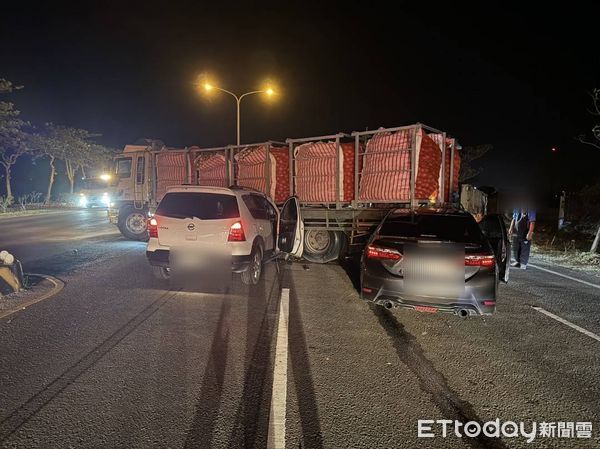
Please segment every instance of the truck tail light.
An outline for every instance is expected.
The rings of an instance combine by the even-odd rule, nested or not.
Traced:
[[[381,247],[374,245],[368,245],[366,250],[366,254],[367,258],[371,259],[382,260],[401,260],[402,256],[397,250],[386,248]]]
[[[496,262],[494,255],[465,255],[465,266],[493,267],[494,267]]]
[[[148,219],[148,226],[149,237],[152,238],[158,238],[158,223],[155,217]]]
[[[242,241],[246,241],[245,235],[242,223],[238,221],[238,222],[233,223],[230,228],[228,237],[228,241],[232,242],[232,241],[236,242]]]

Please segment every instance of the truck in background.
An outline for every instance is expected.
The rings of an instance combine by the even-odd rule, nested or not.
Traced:
[[[280,205],[290,196],[298,197],[305,230],[304,241],[304,259],[324,264],[351,250],[362,246],[374,228],[391,208],[402,207],[415,208],[425,204],[438,205],[450,202],[458,194],[459,144],[442,131],[418,123],[413,125],[344,134],[344,133],[274,142],[212,148],[187,147],[175,150],[153,140],[141,145],[128,145],[114,161],[113,184],[115,192],[110,204],[108,214],[110,221],[118,226],[122,234],[130,239],[143,240],[147,239],[147,220],[170,186],[184,184],[223,186],[237,185],[262,191]]]
[[[75,202],[79,207],[90,208],[97,207],[104,208],[108,208],[114,195],[115,189],[111,184],[112,174],[104,173],[103,174],[86,177],[82,180],[82,185],[75,198]]]
[[[488,194],[474,186],[469,184],[464,184],[461,186],[460,199],[460,203],[463,209],[467,210],[476,217],[480,216],[482,217],[488,213]]]

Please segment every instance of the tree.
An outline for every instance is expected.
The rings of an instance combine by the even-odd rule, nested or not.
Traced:
[[[10,201],[13,197],[11,183],[11,172],[12,168],[19,158],[30,151],[26,143],[26,133],[23,131],[27,123],[19,118],[20,112],[15,108],[13,103],[1,101],[0,104],[0,165],[4,166],[5,176],[6,196]],[[21,86],[15,86],[9,81],[4,79],[0,79],[0,94],[9,93],[21,88]]]
[[[48,205],[50,203],[53,186],[56,178],[57,172],[55,163],[57,158],[57,152],[53,145],[49,135],[46,129],[41,132],[33,133],[28,136],[27,145],[30,149],[33,155],[33,159],[35,160],[39,158],[47,158],[49,161],[50,175],[44,202]]]
[[[584,133],[579,135],[578,139],[580,142],[594,147],[600,149],[600,124],[595,123],[591,130],[591,137]],[[595,117],[600,117],[600,88],[596,88],[590,92],[590,96],[592,100],[592,110],[588,110],[590,114]]]
[[[85,174],[85,169],[98,165],[111,158],[112,150],[102,145],[95,143],[92,139],[98,137],[98,134],[93,134],[86,130],[47,123],[45,133],[45,147],[43,151],[50,158],[51,164],[51,182],[53,182],[52,173],[56,173],[55,168],[53,166],[56,159],[62,160],[65,165],[66,174],[70,184],[70,193],[73,194],[77,170]]]
[[[494,148],[491,144],[483,144],[480,145],[464,147],[460,152],[461,160],[459,176],[459,181],[464,182],[477,176],[481,173],[483,169],[473,167],[472,162],[480,158]]]
[[[581,134],[578,139],[582,143],[600,149],[600,123],[595,123],[591,129],[591,137],[585,134]],[[590,114],[595,117],[600,117],[600,88],[594,88],[590,94],[592,101],[592,110],[589,110]],[[594,240],[589,252],[596,253],[600,245],[600,225],[599,223]]]

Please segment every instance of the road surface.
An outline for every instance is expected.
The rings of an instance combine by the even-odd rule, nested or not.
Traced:
[[[263,282],[251,288],[235,279],[229,287],[205,292],[180,292],[153,278],[145,260],[144,243],[124,241],[105,220],[104,213],[96,210],[0,220],[0,243],[23,259],[26,270],[55,274],[67,283],[58,295],[0,320],[0,448],[201,448],[276,447],[283,434],[286,448],[561,447],[598,447],[600,434],[600,341],[541,312],[536,306],[595,335],[600,335],[600,292],[597,279],[555,267],[545,267],[589,283],[582,283],[538,269],[511,272],[510,284],[501,286],[497,315],[483,319],[390,311],[361,302],[355,288],[354,266],[322,265],[283,262],[268,264]],[[441,436],[439,427],[434,438],[417,438],[418,419],[489,422],[496,419],[520,422],[593,422],[592,438],[537,438],[529,445],[524,437],[502,438]]]

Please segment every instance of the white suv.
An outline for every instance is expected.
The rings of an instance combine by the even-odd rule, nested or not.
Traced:
[[[148,224],[149,236],[146,254],[155,276],[162,279],[170,278],[171,265],[170,261],[173,251],[183,251],[200,255],[216,253],[231,256],[231,270],[241,274],[242,281],[246,284],[257,284],[261,278],[263,261],[270,258],[279,251],[301,257],[303,248],[303,226],[297,199],[293,197],[287,200],[280,213],[274,203],[262,193],[246,188],[227,188],[184,185],[169,188]]]

